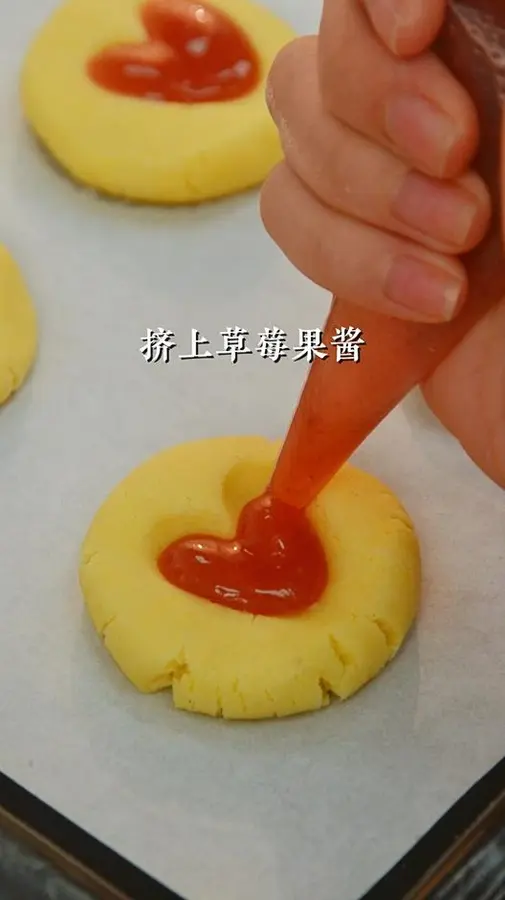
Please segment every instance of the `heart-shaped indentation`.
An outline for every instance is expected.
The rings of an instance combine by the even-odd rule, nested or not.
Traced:
[[[231,19],[219,10],[205,4],[191,0],[149,0],[141,8],[141,18],[149,40],[139,44],[119,44],[107,47],[88,63],[88,73],[94,82],[104,89],[131,97],[180,103],[213,102],[236,99],[245,95],[259,83],[260,64],[256,53],[247,37]]]
[[[304,511],[296,509],[274,499],[267,493],[245,505],[239,518],[236,536],[230,540],[203,534],[192,534],[173,542],[159,555],[158,566],[161,573],[171,584],[187,592],[219,604],[251,613],[255,615],[280,616],[301,612],[318,601],[327,583],[328,572],[325,554],[318,536]]]

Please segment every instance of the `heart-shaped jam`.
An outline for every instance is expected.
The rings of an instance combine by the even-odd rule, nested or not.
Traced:
[[[247,37],[227,15],[209,5],[191,0],[149,0],[140,8],[141,17],[148,40],[139,44],[119,44],[107,47],[89,61],[88,74],[95,83],[106,90],[131,97],[178,103],[203,103],[237,99],[245,95],[257,86],[260,76],[260,64],[256,53]]]
[[[267,493],[245,505],[239,518],[236,536],[230,540],[207,535],[191,534],[174,542],[163,550],[158,560],[158,567],[162,575],[173,585],[189,593],[225,606],[262,616],[281,616],[301,612],[318,601],[327,584],[328,572],[325,554],[318,536],[305,512],[274,499]]]

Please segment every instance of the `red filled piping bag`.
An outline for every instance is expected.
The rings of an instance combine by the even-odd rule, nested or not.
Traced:
[[[256,615],[293,615],[304,611],[318,601],[328,578],[326,558],[319,541],[304,511],[356,448],[417,383],[423,381],[466,332],[505,292],[505,262],[500,233],[500,131],[502,78],[505,71],[505,0],[496,0],[496,14],[492,0],[481,0],[478,7],[451,2],[436,50],[469,92],[481,116],[481,150],[475,165],[491,191],[495,213],[488,235],[477,249],[466,256],[470,293],[462,313],[451,323],[440,325],[415,324],[387,318],[334,298],[324,334],[324,342],[329,345],[336,329],[352,326],[360,330],[366,342],[360,363],[315,359],[279,458],[268,493],[244,506],[232,540],[199,533],[179,538],[163,551],[157,562],[161,573],[169,582],[194,595]]]
[[[450,2],[443,28],[434,49],[468,92],[476,106],[480,122],[480,150],[473,165],[490,189],[493,205],[493,219],[485,240],[464,258],[469,278],[469,294],[464,308],[454,321],[440,325],[417,324],[389,318],[334,298],[324,332],[324,343],[328,345],[337,328],[353,326],[359,329],[366,342],[359,363],[316,359],[313,363],[276,466],[270,488],[273,497],[301,509],[309,505],[353,452],[390,411],[418,384],[423,382],[465,334],[505,293],[505,262],[500,229],[500,141],[501,109],[505,94],[505,2],[500,0],[476,0],[472,3]]]

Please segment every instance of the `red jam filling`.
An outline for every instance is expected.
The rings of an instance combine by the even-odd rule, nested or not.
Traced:
[[[147,40],[138,44],[119,44],[107,47],[90,60],[87,73],[95,83],[106,90],[131,97],[188,104],[233,100],[243,97],[256,87],[260,78],[260,64],[256,53],[247,37],[229,17],[209,5],[191,0],[148,0],[141,8],[141,17]]]
[[[256,615],[279,616],[301,613],[318,601],[327,584],[328,572],[325,554],[319,538],[305,512],[274,499],[267,493],[247,504],[241,512],[235,537],[229,540],[203,534],[192,534],[177,540],[162,551],[158,561],[158,568],[167,581],[187,592],[221,605]]]

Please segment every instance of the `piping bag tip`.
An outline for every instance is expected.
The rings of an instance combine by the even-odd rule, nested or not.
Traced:
[[[476,249],[464,257],[469,283],[468,297],[463,309],[452,322],[440,325],[414,323],[384,316],[334,297],[322,339],[327,346],[338,329],[353,327],[359,329],[365,342],[358,362],[318,358],[313,362],[272,478],[270,491],[275,498],[298,508],[306,508],[357,448],[385,417],[415,386],[424,381],[485,313],[505,295],[505,258],[502,246],[500,212],[500,146],[501,114],[505,89],[505,3],[501,0],[470,0],[464,3],[449,0],[444,25],[433,49],[468,92],[477,109],[480,127],[480,149],[473,166],[490,190],[493,207],[492,221],[486,237]]]

